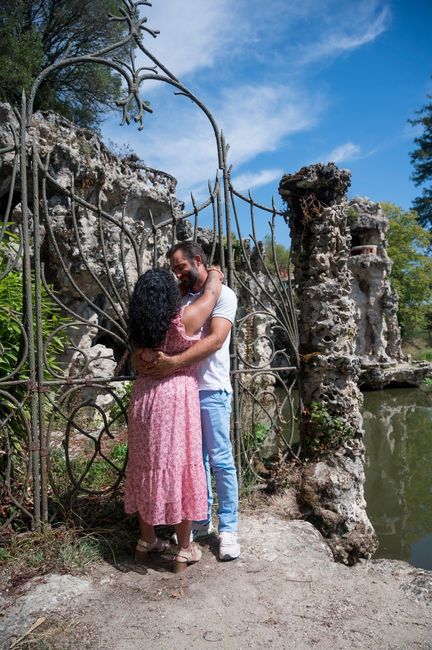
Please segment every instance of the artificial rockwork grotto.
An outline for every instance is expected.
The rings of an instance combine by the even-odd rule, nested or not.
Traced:
[[[305,513],[327,537],[336,557],[348,564],[373,553],[377,542],[366,514],[363,493],[363,446],[358,383],[361,365],[371,367],[374,360],[384,367],[403,362],[396,317],[396,301],[388,282],[389,261],[385,251],[385,225],[378,205],[359,198],[347,204],[349,173],[330,165],[315,165],[283,177],[279,192],[289,207],[295,276],[301,337],[299,350],[287,349],[282,365],[300,361],[300,378],[302,397],[301,434],[305,463],[299,496]],[[110,152],[93,132],[78,128],[54,113],[35,114],[28,138],[46,169],[41,186],[45,215],[40,227],[42,269],[47,283],[53,286],[69,316],[75,321],[69,332],[72,343],[62,363],[71,382],[80,377],[110,377],[123,372],[127,337],[126,317],[128,297],[139,273],[155,264],[166,264],[164,253],[175,240],[193,237],[194,229],[183,217],[183,206],[176,196],[176,180],[170,175],[147,167],[134,156],[119,157]],[[263,246],[258,242],[248,248],[249,276],[239,288],[240,319],[248,316],[254,301],[270,314],[275,312],[271,284],[263,269]],[[256,313],[239,337],[238,350],[245,360],[260,365],[272,358],[274,332],[265,313]],[[10,209],[11,228],[19,227],[22,220],[22,198],[12,185],[19,186],[20,170],[11,151],[0,158],[0,205],[3,211]],[[19,126],[16,115],[7,104],[0,104],[0,149],[12,148]],[[95,387],[85,385],[80,391],[106,410],[113,404],[111,391],[95,392]],[[195,234],[207,251],[214,249],[214,232],[198,228]],[[261,384],[274,385],[271,373],[259,375]]]

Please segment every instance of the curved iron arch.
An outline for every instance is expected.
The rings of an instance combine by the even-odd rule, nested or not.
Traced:
[[[239,474],[247,467],[255,474],[254,464],[257,448],[248,449],[249,440],[257,436],[256,424],[265,426],[275,434],[275,444],[284,456],[297,457],[293,445],[295,438],[295,408],[293,393],[296,373],[299,367],[297,319],[290,278],[283,277],[276,261],[274,232],[276,217],[288,222],[283,211],[257,203],[249,192],[248,198],[234,188],[227,160],[228,144],[212,113],[198,97],[180,81],[142,44],[143,33],[156,37],[158,32],[147,27],[147,16],[140,17],[140,6],[152,7],[146,0],[122,0],[118,16],[110,15],[109,21],[124,22],[130,31],[124,38],[95,52],[81,56],[68,57],[68,53],[40,73],[30,91],[28,104],[24,92],[20,118],[20,133],[14,136],[15,145],[0,150],[0,155],[19,150],[20,170],[26,170],[32,161],[33,215],[29,211],[27,174],[21,173],[23,216],[21,234],[24,251],[25,295],[28,317],[25,332],[26,347],[18,369],[29,360],[29,378],[23,383],[29,387],[30,412],[29,435],[29,467],[32,473],[34,500],[33,526],[37,527],[48,518],[48,458],[51,436],[57,415],[65,420],[68,437],[80,405],[71,405],[72,412],[69,416],[62,405],[82,386],[97,386],[110,392],[110,383],[132,379],[129,375],[106,378],[96,377],[90,383],[86,374],[90,361],[84,353],[84,364],[76,376],[63,378],[58,370],[48,368],[47,348],[63,326],[47,337],[43,337],[40,295],[43,286],[57,304],[79,323],[87,324],[86,320],[67,306],[50,287],[40,253],[40,212],[65,274],[83,300],[106,320],[106,326],[98,324],[98,331],[111,335],[120,345],[126,341],[125,323],[120,312],[125,307],[114,285],[100,287],[116,317],[92,302],[79,287],[62,259],[56,236],[50,227],[47,183],[70,199],[72,223],[80,253],[83,257],[75,211],[77,206],[92,211],[97,218],[104,247],[103,223],[107,222],[118,229],[132,247],[137,270],[141,268],[142,249],[125,221],[125,212],[118,218],[102,209],[100,195],[96,206],[76,194],[72,176],[70,188],[60,185],[50,172],[50,153],[43,162],[35,140],[29,153],[27,143],[33,116],[34,102],[41,84],[50,74],[64,67],[94,64],[106,66],[120,74],[125,83],[125,97],[117,102],[122,111],[122,125],[136,121],[139,130],[144,129],[144,115],[153,111],[139,93],[146,81],[155,81],[172,86],[175,94],[187,98],[204,113],[212,129],[216,144],[218,167],[213,187],[209,184],[209,197],[198,206],[192,195],[192,210],[156,224],[150,210],[149,218],[154,250],[153,262],[157,262],[157,236],[163,227],[172,227],[173,239],[178,221],[194,216],[193,234],[196,239],[199,215],[208,207],[212,208],[214,234],[211,257],[219,244],[220,263],[228,270],[228,284],[253,305],[250,310],[239,316],[232,338],[232,371],[234,395],[233,438]],[[271,215],[269,223],[275,269],[268,268],[255,231],[255,210]],[[255,268],[242,233],[236,199],[248,207],[252,232],[249,237],[258,253]],[[283,331],[291,349],[277,349],[268,333],[255,332],[256,322],[266,318],[272,327]],[[91,460],[78,481],[73,476],[69,455],[66,463],[74,494],[78,493],[100,449],[100,440]],[[238,238],[242,269],[237,268],[233,250],[232,214]],[[52,398],[45,400],[44,392],[65,386],[58,406]],[[136,50],[149,59],[153,66],[136,68]],[[259,344],[270,349],[268,358],[255,360],[255,349]],[[111,56],[129,45],[129,62]],[[36,300],[32,296],[30,278],[33,270],[35,278]],[[276,382],[283,387],[279,401],[272,386]],[[7,384],[9,377],[0,378],[0,387]],[[21,509],[28,515],[27,505],[21,499]],[[5,221],[9,218],[11,202],[9,198]],[[110,430],[108,420],[101,434]],[[29,223],[33,218],[33,242]],[[120,480],[116,477],[112,490],[118,486]],[[18,154],[14,170],[16,176]]]

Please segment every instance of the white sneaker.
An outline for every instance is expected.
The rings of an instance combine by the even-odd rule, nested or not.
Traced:
[[[211,520],[209,523],[201,524],[193,524],[192,532],[191,537],[193,541],[198,541],[206,538],[216,533],[216,530]]]
[[[236,532],[230,531],[222,531],[219,536],[220,541],[219,550],[219,556],[220,560],[225,561],[231,560],[235,559],[239,557],[241,551]]]

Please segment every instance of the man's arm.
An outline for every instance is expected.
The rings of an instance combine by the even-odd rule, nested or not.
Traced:
[[[166,355],[162,352],[158,352],[153,367],[147,367],[152,364],[142,364],[136,359],[135,367],[138,373],[157,378],[162,378],[172,374],[178,370],[200,362],[221,348],[232,327],[232,323],[228,319],[221,317],[213,317],[210,322],[210,329],[207,335],[188,349],[178,354],[171,356]]]

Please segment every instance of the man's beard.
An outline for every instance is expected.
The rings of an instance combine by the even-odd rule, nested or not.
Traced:
[[[180,284],[181,287],[188,291],[191,291],[199,279],[199,273],[197,269],[191,269],[187,274],[187,279],[183,280]]]

